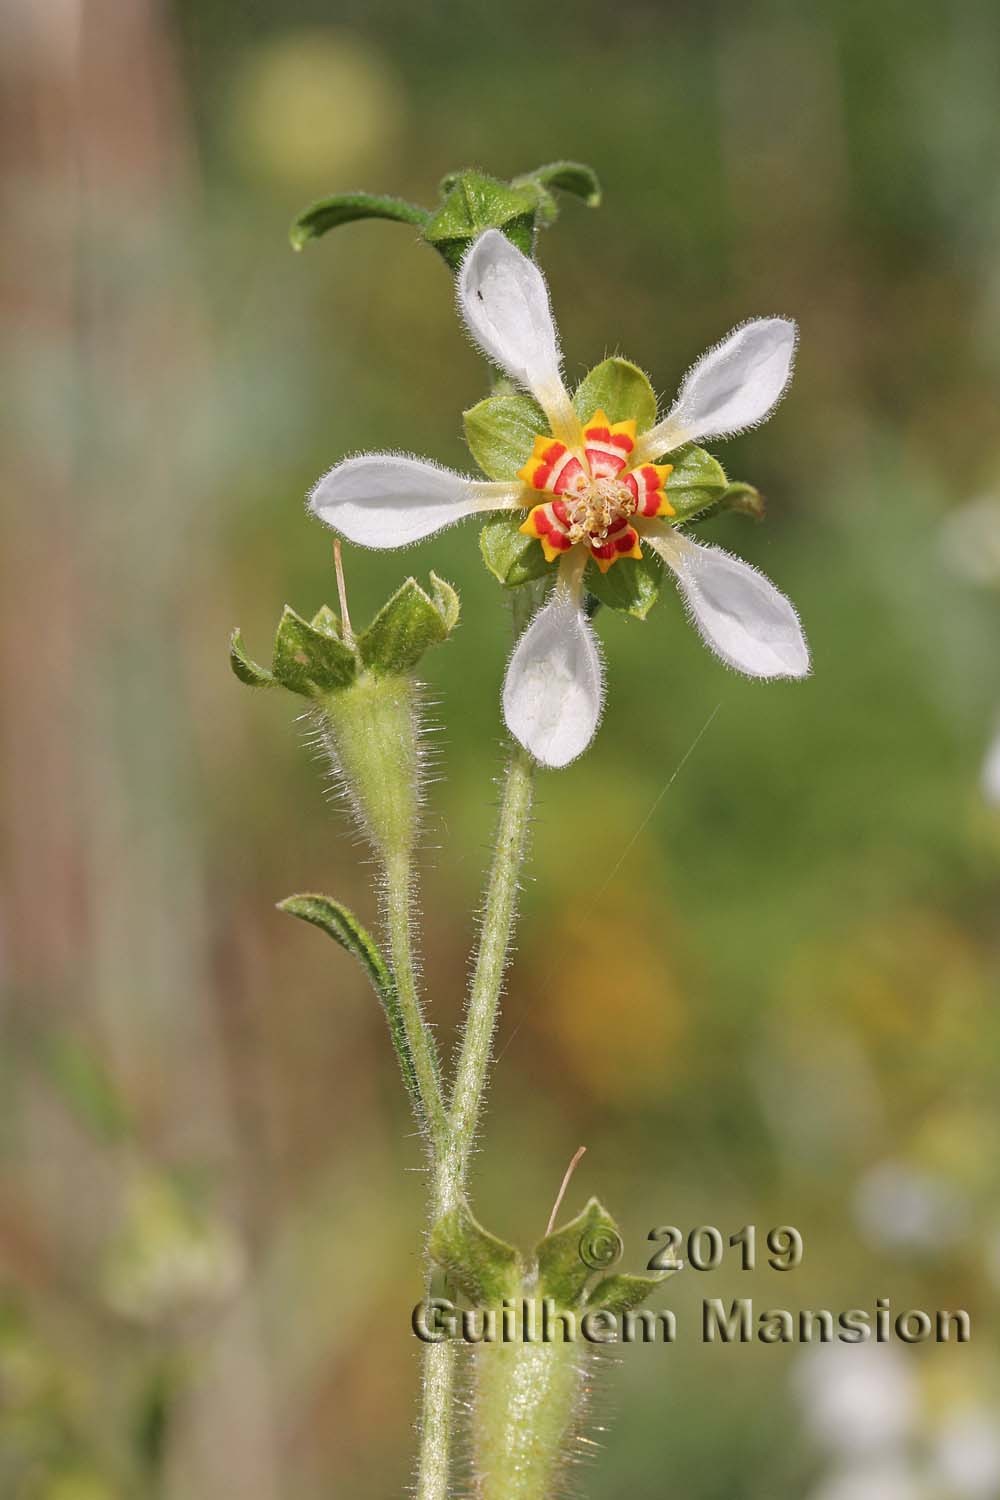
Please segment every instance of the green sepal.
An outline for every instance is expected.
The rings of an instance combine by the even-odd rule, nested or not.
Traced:
[[[296,218],[290,229],[290,240],[294,250],[300,250],[312,239],[318,238],[334,228],[353,221],[374,218],[403,222],[423,228],[431,217],[428,211],[407,201],[388,196],[363,193],[336,194],[314,203]]]
[[[717,505],[728,486],[728,481],[721,465],[710,453],[694,444],[689,444],[666,456],[664,460],[673,466],[666,484],[666,494],[677,515],[670,519],[678,524]]]
[[[501,515],[486,523],[480,534],[480,549],[487,567],[505,587],[515,588],[546,575],[552,567],[546,560],[541,546],[537,539],[519,531],[524,518],[519,514],[514,516]]]
[[[541,1296],[551,1296],[559,1307],[573,1308],[581,1303],[586,1285],[596,1271],[609,1268],[619,1258],[622,1242],[618,1226],[596,1198],[591,1198],[582,1212],[575,1218],[543,1239],[536,1248],[539,1290]]]
[[[358,649],[363,663],[374,672],[402,674],[412,670],[428,647],[446,639],[457,621],[459,612],[458,594],[450,585],[432,574],[432,594],[428,595],[411,576],[382,608],[366,631],[358,639]]]
[[[675,1272],[665,1271],[657,1274],[644,1276],[625,1273],[620,1273],[604,1278],[592,1288],[587,1297],[587,1308],[600,1308],[619,1315],[635,1308],[648,1298],[659,1285]]]
[[[483,472],[492,480],[516,480],[520,469],[531,459],[536,436],[545,434],[548,430],[548,423],[541,409],[533,399],[526,395],[494,395],[486,398],[463,414],[465,439],[472,455]]]
[[[339,617],[331,607],[324,603],[317,611],[310,622],[312,628],[342,641],[342,623]]]
[[[297,894],[277,903],[278,910],[291,914],[321,929],[361,963],[383,1008],[405,1083],[415,1100],[419,1097],[416,1075],[395,985],[390,971],[374,939],[348,908],[328,897],[320,894]]]
[[[602,603],[612,609],[644,619],[658,599],[663,580],[663,566],[661,560],[647,548],[639,559],[626,557],[619,560],[604,574],[593,562],[588,563],[585,579],[586,589]]]
[[[466,1298],[476,1306],[485,1307],[499,1305],[503,1298],[515,1294],[521,1283],[524,1269],[520,1254],[515,1248],[491,1234],[481,1226],[463,1199],[461,1204],[438,1219],[430,1233],[429,1250],[431,1258],[450,1278]]]
[[[547,190],[556,190],[568,193],[581,199],[589,207],[600,206],[602,195],[600,184],[595,171],[585,164],[569,161],[556,161],[542,166],[513,180],[515,185],[526,183],[536,183]]]
[[[430,595],[444,623],[446,634],[450,634],[453,629],[457,626],[460,614],[460,598],[454,587],[431,571],[430,575]]]
[[[272,670],[275,680],[288,690],[307,697],[319,697],[351,685],[357,673],[357,660],[353,651],[342,642],[322,629],[314,628],[286,604],[276,635]]]
[[[453,270],[458,270],[468,246],[489,227],[499,229],[527,256],[533,255],[535,219],[539,201],[538,189],[533,186],[514,186],[479,172],[468,170],[453,174],[444,180],[445,200],[424,227],[424,238],[436,248]]]
[[[247,685],[257,687],[264,687],[276,685],[273,673],[262,667],[249,656],[243,643],[240,630],[236,627],[231,634],[229,652],[231,668],[238,679]]]
[[[648,378],[638,366],[623,358],[615,356],[605,360],[590,371],[577,388],[572,399],[574,408],[581,422],[587,423],[598,408],[602,408],[612,424],[634,418],[640,434],[655,425],[657,413],[656,395]]]
[[[725,489],[717,502],[716,509],[746,515],[755,520],[762,520],[766,513],[766,503],[762,494],[753,486],[745,482],[731,482]]]

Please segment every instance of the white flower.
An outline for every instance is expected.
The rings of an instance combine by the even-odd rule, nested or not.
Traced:
[[[309,499],[314,513],[352,542],[375,548],[405,546],[472,514],[527,511],[522,531],[537,538],[556,571],[555,586],[516,645],[502,692],[509,731],[545,766],[563,767],[587,749],[599,722],[604,696],[603,671],[595,636],[584,610],[584,572],[590,561],[604,573],[623,557],[640,557],[642,542],[654,550],[674,575],[688,611],[704,642],[727,664],[752,678],[803,677],[809,672],[809,654],[796,612],[790,602],[758,571],[718,548],[697,544],[669,523],[674,511],[665,489],[671,465],[657,462],[686,443],[731,435],[765,420],[789,384],[795,348],[795,324],[780,318],[753,320],[736,329],[694,365],[666,417],[641,433],[634,420],[611,423],[601,409],[580,422],[563,381],[559,344],[546,283],[538,267],[496,230],[487,230],[469,248],[458,279],[458,306],[468,330],[485,355],[534,396],[549,423],[515,483],[482,482],[408,456],[386,453],[362,454],[339,464],[317,483]]]
[[[997,1413],[986,1407],[971,1406],[950,1415],[933,1440],[932,1459],[952,1494],[971,1500],[994,1500],[1000,1490],[1000,1423]]]
[[[843,1460],[856,1460],[866,1455],[892,1453],[908,1440],[920,1416],[916,1380],[907,1362],[891,1348],[869,1344],[840,1344],[816,1348],[798,1362],[795,1373],[797,1391],[808,1428],[822,1445]]]

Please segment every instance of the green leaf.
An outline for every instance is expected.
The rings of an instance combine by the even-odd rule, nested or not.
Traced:
[[[356,676],[357,662],[353,651],[333,636],[312,626],[286,604],[277,632],[274,650],[273,667],[274,678],[289,690],[307,697],[317,697],[350,685]]]
[[[502,515],[486,523],[480,532],[480,549],[486,565],[505,587],[515,588],[548,574],[551,568],[537,539],[521,533],[519,529],[524,517],[518,514],[514,516]]]
[[[548,433],[548,423],[541,409],[530,396],[519,395],[495,395],[486,398],[463,414],[465,438],[472,455],[484,473],[493,480],[516,480],[519,471],[531,457],[536,436]]]
[[[676,510],[675,521],[679,523],[718,503],[728,484],[724,470],[717,460],[705,450],[693,444],[689,444],[666,456],[665,460],[673,466],[666,485],[667,497]]]
[[[615,356],[607,359],[590,371],[578,387],[573,397],[574,409],[582,422],[587,422],[598,408],[602,408],[612,423],[635,418],[639,434],[652,427],[656,423],[657,405],[656,396],[648,378],[642,370],[628,360]]]
[[[428,210],[395,197],[358,193],[336,195],[317,201],[296,218],[290,230],[290,240],[294,249],[301,250],[309,240],[319,237],[336,227],[354,221],[373,218],[392,220],[422,227],[431,219]]]
[[[319,894],[301,894],[291,896],[278,903],[278,909],[318,927],[361,963],[381,1003],[406,1086],[415,1100],[419,1098],[417,1079],[396,989],[390,970],[373,938],[348,908],[326,896]]]
[[[339,617],[328,605],[323,604],[310,621],[312,628],[340,640],[342,639],[342,625]]]
[[[659,558],[645,548],[641,559],[623,558],[613,564],[606,573],[602,573],[593,562],[588,564],[585,582],[587,590],[602,603],[613,609],[644,619],[658,598],[663,579],[663,566]]]
[[[240,629],[236,628],[231,634],[229,651],[231,668],[239,680],[250,686],[261,687],[275,685],[275,680],[271,672],[257,664],[248,654],[243,643]]]
[[[400,674],[410,671],[418,662],[428,647],[446,639],[458,617],[458,596],[452,588],[438,579],[434,581],[436,595],[432,598],[410,577],[381,609],[369,627],[358,639],[358,647],[363,663],[375,672]]]
[[[548,189],[554,189],[571,194],[581,199],[590,207],[600,206],[602,195],[600,184],[595,171],[587,165],[570,161],[557,161],[544,165],[521,177],[513,179],[515,184],[533,181]]]
[[[442,255],[453,270],[457,270],[468,247],[476,237],[488,228],[499,228],[524,254],[531,255],[533,250],[535,215],[538,204],[537,191],[532,187],[510,185],[476,171],[461,171],[444,180],[450,184],[443,203],[424,228],[424,236]]]
[[[464,1199],[460,1205],[440,1218],[433,1226],[429,1242],[429,1253],[434,1262],[444,1270],[468,1299],[476,1306],[496,1306],[519,1288],[523,1273],[521,1258],[516,1249],[486,1231],[473,1216]]]
[[[591,1198],[583,1211],[574,1219],[542,1240],[536,1250],[540,1294],[552,1297],[558,1306],[570,1308],[581,1302],[586,1284],[597,1271],[608,1270],[621,1256],[622,1240],[616,1223],[596,1198]]]
[[[622,1273],[604,1278],[592,1289],[587,1298],[587,1308],[600,1308],[619,1315],[635,1308],[648,1298],[659,1285],[675,1272],[665,1271],[658,1274],[645,1276]]]

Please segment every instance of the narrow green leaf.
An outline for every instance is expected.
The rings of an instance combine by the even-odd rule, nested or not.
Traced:
[[[480,534],[480,549],[486,565],[505,587],[515,588],[548,574],[551,566],[545,559],[543,551],[537,539],[523,534],[518,530],[525,517],[519,513],[513,516],[502,515],[486,523]]]
[[[647,1299],[660,1284],[674,1274],[671,1270],[647,1276],[620,1273],[604,1278],[590,1292],[587,1298],[587,1308],[601,1308],[618,1315],[634,1309]]]
[[[358,647],[363,663],[375,672],[403,674],[413,669],[429,646],[447,639],[451,626],[446,622],[449,615],[458,620],[458,600],[454,590],[438,581],[438,588],[449,589],[455,603],[438,604],[410,577],[381,609],[369,627],[358,639]]]
[[[276,680],[289,690],[308,697],[317,697],[345,687],[355,680],[358,664],[352,650],[324,630],[311,626],[287,605],[279,624],[274,648],[273,673]]]
[[[574,1219],[542,1240],[536,1250],[540,1294],[553,1297],[557,1305],[570,1308],[580,1303],[587,1283],[596,1272],[609,1270],[619,1259],[622,1248],[622,1240],[616,1223],[596,1198],[591,1198],[583,1211]]]
[[[659,558],[646,547],[641,558],[621,558],[603,575],[593,562],[588,564],[585,581],[587,590],[608,607],[644,619],[658,598],[663,580],[663,565]]]
[[[416,1074],[395,986],[390,970],[373,938],[348,908],[328,897],[320,894],[298,894],[277,903],[279,909],[318,927],[361,963],[381,1003],[406,1086],[415,1100],[419,1099]]]
[[[434,1262],[444,1270],[470,1302],[479,1307],[496,1306],[517,1290],[523,1275],[521,1257],[515,1248],[492,1235],[479,1224],[464,1199],[460,1205],[440,1218],[433,1226],[429,1242],[429,1252]]]
[[[715,458],[705,450],[693,444],[689,444],[666,456],[664,461],[673,466],[666,485],[666,493],[676,512],[676,522],[680,523],[713,506],[719,501],[728,484],[724,470]]]
[[[484,473],[493,480],[516,480],[519,471],[531,457],[536,436],[548,433],[548,423],[541,409],[530,396],[517,394],[489,396],[463,414],[464,433],[470,452]]]
[[[239,680],[250,686],[261,687],[274,685],[275,681],[272,673],[258,664],[249,656],[243,643],[240,629],[236,628],[231,634],[229,651],[231,668]]]
[[[635,418],[639,434],[655,425],[657,409],[656,395],[645,373],[638,366],[618,356],[607,359],[590,371],[578,387],[573,397],[574,408],[581,421],[587,422],[598,408],[603,409],[612,423]]]
[[[515,179],[515,183],[534,180],[547,188],[569,193],[581,199],[590,207],[600,206],[602,195],[600,184],[595,171],[585,164],[568,161],[557,161],[543,165],[520,178]]]
[[[431,219],[428,211],[407,201],[388,196],[359,193],[333,195],[314,203],[295,219],[290,231],[290,240],[294,249],[301,250],[309,240],[319,237],[336,227],[354,221],[373,218],[392,220],[422,227]]]

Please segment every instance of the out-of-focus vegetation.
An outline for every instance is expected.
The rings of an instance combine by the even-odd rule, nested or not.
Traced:
[[[628,1259],[640,1265],[654,1224],[798,1225],[805,1264],[792,1273],[687,1272],[670,1285],[682,1335],[676,1348],[631,1349],[603,1399],[617,1411],[600,1463],[578,1482],[596,1500],[671,1492],[696,1500],[792,1500],[835,1481],[798,1402],[797,1350],[701,1347],[696,1314],[702,1296],[753,1295],[760,1306],[965,1306],[974,1317],[974,1345],[904,1350],[917,1452],[979,1452],[998,1432],[1000,822],[979,798],[979,766],[999,697],[1000,600],[947,570],[939,530],[949,510],[1000,485],[999,25],[991,0],[666,5],[370,4],[8,0],[2,27],[9,349],[1,643],[4,664],[0,1290],[0,1494],[19,1500],[397,1495],[408,1477],[417,1362],[407,1316],[419,1292],[420,1160],[377,1007],[348,959],[273,909],[290,890],[326,889],[375,917],[368,878],[281,699],[249,695],[230,676],[224,643],[233,623],[260,653],[286,598],[307,615],[333,594],[329,536],[303,514],[303,492],[345,450],[395,446],[464,466],[458,413],[483,393],[482,367],[458,328],[445,267],[401,225],[356,224],[293,256],[286,223],[313,196],[359,187],[431,202],[442,172],[474,163],[503,177],[562,156],[593,162],[606,188],[601,210],[569,204],[542,246],[572,375],[620,347],[669,395],[690,359],[746,315],[789,312],[802,324],[797,380],[774,420],[721,455],[768,495],[766,524],[726,518],[712,536],[762,565],[803,612],[816,669],[807,685],[742,683],[704,653],[670,596],[645,623],[604,620],[612,699],[596,748],[573,769],[542,778],[532,870],[475,1190],[486,1222],[524,1244],[541,1232],[566,1159],[587,1142],[577,1188],[598,1191],[627,1229]],[[510,626],[467,527],[401,556],[348,555],[349,583],[361,618],[409,571],[433,567],[462,589],[463,627],[426,665],[443,737],[427,821],[425,970],[443,1040],[459,1011],[499,757],[498,694]],[[927,1480],[945,1500],[998,1495],[997,1474],[951,1462]],[[849,1468],[857,1496],[894,1500],[885,1471]]]

